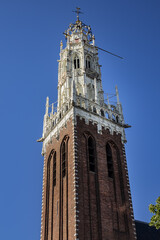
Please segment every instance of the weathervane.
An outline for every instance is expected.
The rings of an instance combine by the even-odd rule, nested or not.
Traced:
[[[72,12],[78,13],[77,14],[77,21],[79,21],[79,14],[83,14],[83,12],[81,12],[79,7],[76,7],[76,10]]]

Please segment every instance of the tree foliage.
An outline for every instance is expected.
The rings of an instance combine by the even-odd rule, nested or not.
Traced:
[[[154,214],[151,218],[151,220],[149,224],[151,226],[155,226],[157,230],[158,229],[160,228],[160,197],[158,197],[156,201],[156,204],[155,205],[151,204],[149,206],[149,211]]]

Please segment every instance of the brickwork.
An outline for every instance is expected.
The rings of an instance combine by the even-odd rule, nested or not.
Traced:
[[[50,104],[48,96],[46,99],[46,106],[43,124],[43,132],[42,136],[38,141],[43,142],[42,153],[44,157],[43,182],[42,203],[41,232],[41,240],[131,240],[136,239],[136,236],[130,189],[124,144],[126,141],[125,132],[125,128],[131,127],[124,120],[122,108],[119,98],[118,89],[116,85],[116,104],[111,104],[107,95],[107,104],[104,96],[104,92],[102,87],[101,72],[98,55],[98,49],[95,45],[95,38],[91,31],[91,27],[79,20],[79,16],[77,16],[77,21],[69,26],[65,33],[67,40],[66,46],[63,50],[63,44],[60,45],[60,56],[58,70],[58,98],[57,102]],[[76,12],[79,13],[79,7]]]
[[[47,145],[44,161],[43,188],[41,240],[117,240],[131,240],[136,239],[134,225],[134,221],[128,176],[124,145],[122,143],[120,134],[110,134],[109,130],[102,129],[102,134],[97,133],[97,125],[89,122],[88,126],[84,120],[77,117],[76,125],[72,118],[67,122],[66,127],[61,128],[57,138],[53,137]],[[95,164],[96,172],[89,171],[87,140],[90,135],[94,140]],[[66,136],[68,139],[68,148],[67,169],[66,176],[62,178],[61,145]],[[107,141],[110,145],[112,150],[114,171],[114,178],[108,177],[107,161],[106,156],[106,147]],[[50,170],[47,169],[49,156],[53,151],[56,152],[56,185],[53,187],[53,163],[50,164]],[[47,177],[49,180],[49,195],[47,203]],[[46,225],[48,230],[46,235]]]
[[[121,135],[115,133],[111,135],[108,130],[103,129],[101,134],[97,134],[97,126],[89,122],[89,125],[86,125],[84,120],[77,118],[77,135],[78,137],[77,142],[79,147],[78,150],[79,176],[80,180],[79,187],[79,200],[80,198],[79,211],[80,221],[79,228],[80,230],[79,239],[110,240],[122,240],[135,239],[136,237],[134,233],[134,222],[132,206],[132,202],[130,196],[130,188],[128,180],[128,176],[125,157],[124,154],[124,147],[121,141]],[[97,172],[93,173],[88,170],[87,147],[87,143],[86,139],[88,135],[92,135],[95,140],[96,146],[95,145],[96,156]],[[109,142],[111,146],[113,155],[114,175],[114,179],[108,177],[106,153],[106,143]]]
[[[74,181],[75,177],[74,172],[74,156],[73,158],[74,153],[73,149],[74,135],[74,126],[71,119],[67,124],[66,128],[62,128],[57,139],[53,137],[48,144],[46,150],[44,166],[43,187],[43,198],[42,211],[41,236],[41,240],[45,240],[70,239],[75,239],[74,234],[75,236],[75,223],[76,225],[75,216],[75,211],[74,188]],[[53,149],[56,153],[56,185],[53,192],[53,185],[51,184],[50,185],[50,193],[49,201],[48,205],[46,200],[47,194],[47,163],[50,154]],[[64,178],[62,178],[60,169],[61,169],[60,163],[61,153],[61,144],[65,136],[69,136],[68,145],[68,163],[67,172],[68,172]],[[48,220],[48,238],[45,234],[46,229],[46,223]],[[49,216],[46,215],[47,207],[49,207]],[[50,172],[50,176],[53,176],[52,166]],[[52,221],[52,208],[53,210],[53,224]],[[63,180],[63,190],[61,189],[62,183]],[[50,177],[50,183],[52,182],[52,177]],[[53,209],[52,204],[54,204]]]

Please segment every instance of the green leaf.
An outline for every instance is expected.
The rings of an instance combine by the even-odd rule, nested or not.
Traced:
[[[151,218],[149,225],[150,226],[155,226],[157,230],[158,229],[160,228],[160,197],[158,197],[156,201],[156,204],[155,205],[151,204],[149,206],[149,211],[154,214]]]

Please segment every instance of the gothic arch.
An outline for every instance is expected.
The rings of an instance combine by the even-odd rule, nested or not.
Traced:
[[[68,142],[69,138],[69,135],[65,135],[62,140],[60,147],[61,150],[63,142],[66,142],[64,143]]]
[[[92,64],[92,60],[90,59],[92,59],[90,55],[87,55],[85,59],[86,59],[86,68],[89,69],[90,69]]]
[[[73,54],[72,60],[73,62],[73,69],[79,69],[81,65],[81,61],[80,56],[78,53],[77,53]]]
[[[94,135],[93,137],[93,133],[92,135],[89,131],[85,131],[83,134],[86,140],[87,141],[90,136],[94,141],[95,147],[96,149],[96,141]]]
[[[113,182],[113,190],[115,194],[115,200],[117,207],[118,212],[114,212],[114,209],[113,211],[113,215],[115,215],[117,220],[118,229],[120,232],[119,227],[119,221],[124,221],[125,228],[126,228],[128,232],[128,223],[126,211],[125,208],[123,212],[118,210],[125,204],[125,195],[124,188],[125,190],[124,182],[124,178],[122,168],[122,160],[120,155],[120,151],[117,145],[114,141],[110,139],[106,143],[106,147],[108,143],[109,147],[110,146],[112,152],[113,170],[113,178],[112,176]],[[107,156],[107,148],[106,151],[106,160],[108,161]],[[120,192],[117,191],[119,188]],[[109,176],[109,172],[108,170],[108,174]],[[115,169],[118,168],[117,170]],[[118,182],[118,187],[117,185]],[[108,166],[108,162],[107,163]]]
[[[80,53],[78,52],[74,52],[72,55],[72,62],[75,58],[76,57],[80,58]]]
[[[59,239],[68,239],[68,146],[69,136],[67,135],[65,135],[61,143],[60,148],[60,178],[59,195],[60,193],[59,200],[59,222]],[[64,215],[66,220],[64,222]],[[64,205],[65,202],[65,207]],[[67,197],[64,197],[65,196]]]
[[[63,177],[65,176],[67,171],[68,171],[67,167],[68,161],[68,143],[69,137],[67,134],[63,139],[61,145],[60,149],[62,150],[60,150],[61,154],[61,158],[60,156],[61,160],[61,165],[62,175],[64,175]]]
[[[53,236],[53,220],[54,202],[54,188],[56,185],[56,151],[53,149],[52,149],[47,160],[47,171],[46,188],[46,202],[45,219],[45,240],[48,240],[48,235],[49,225],[50,223],[51,231],[51,236]],[[50,215],[51,213],[51,222],[49,222]],[[52,237],[51,240],[53,239]]]
[[[88,53],[88,55],[87,53],[85,59],[90,58],[91,60],[92,56],[92,55]]]
[[[122,165],[121,160],[122,160],[120,155],[120,151],[117,145],[114,141],[110,139],[110,141],[109,139],[106,143],[106,147],[108,143],[109,144],[111,148],[112,153],[112,155],[115,150],[115,154],[114,155],[116,156],[113,156],[113,167],[114,169],[114,164],[117,164],[118,168],[119,179],[121,192],[122,205],[125,201],[124,186],[123,174],[122,169]]]
[[[83,134],[86,141],[86,163],[87,169],[85,169],[86,173],[87,173],[88,199],[88,205],[90,220],[90,230],[88,229],[90,232],[90,239],[94,238],[95,231],[96,231],[98,239],[101,240],[102,238],[101,233],[101,219],[100,200],[99,186],[98,173],[98,165],[96,147],[96,140],[94,136],[88,131],[85,131]],[[95,215],[96,214],[97,214],[96,217],[97,221],[96,226],[92,219],[94,219]],[[92,191],[93,192],[94,190],[96,198],[93,199]],[[95,206],[94,211],[93,210],[93,205]],[[95,226],[95,229],[93,229],[94,227],[92,226]]]

